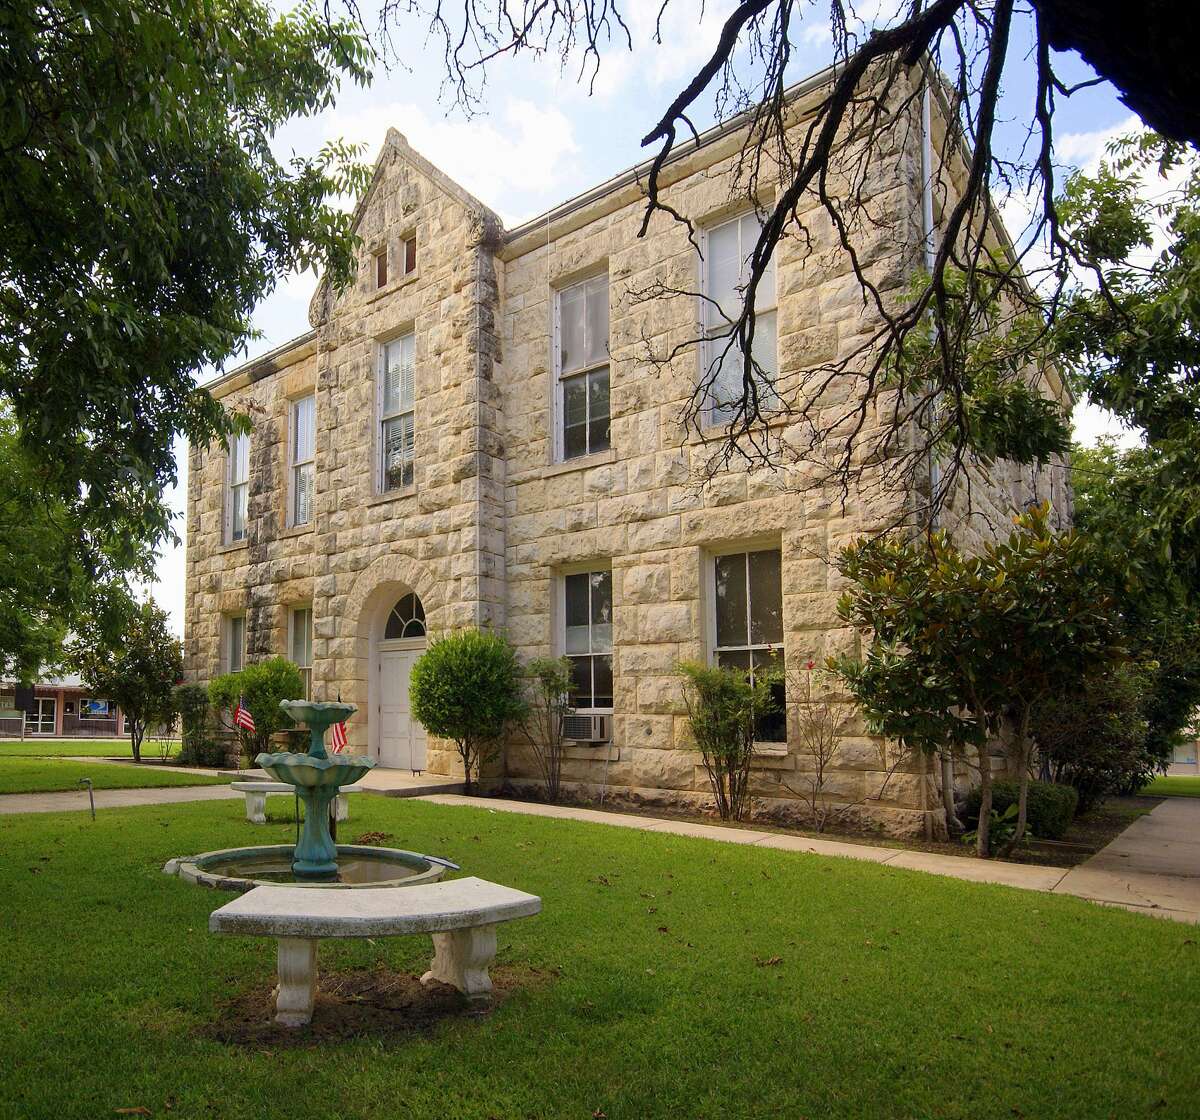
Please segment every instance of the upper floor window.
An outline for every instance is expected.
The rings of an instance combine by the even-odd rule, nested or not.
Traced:
[[[609,307],[608,276],[592,278],[558,292],[556,298],[556,369],[555,400],[557,439],[557,458],[568,459],[605,450],[610,447]]]
[[[225,672],[240,672],[245,664],[246,619],[244,614],[223,616]]]
[[[403,241],[403,246],[404,254],[403,258],[404,274],[409,275],[415,271],[417,263],[417,239],[415,233]]]
[[[374,254],[375,278],[375,285],[377,289],[385,287],[388,281],[388,256],[386,248],[385,248]]]
[[[562,620],[561,648],[571,663],[573,680],[570,704],[579,711],[611,711],[613,707],[613,670],[612,665],[613,631],[612,575],[609,569],[565,575],[561,580],[563,599],[560,616]]]
[[[312,610],[310,605],[293,607],[290,613],[289,632],[290,659],[299,669],[304,682],[304,697],[310,700],[312,695]]]
[[[226,541],[232,543],[244,540],[247,534],[248,493],[249,483],[249,434],[241,433],[230,440],[227,464],[226,487]]]
[[[710,423],[724,423],[734,414],[744,394],[744,356],[735,336],[727,332],[741,313],[753,252],[762,228],[756,212],[749,212],[705,231],[702,287],[703,295],[701,317],[704,337],[701,378],[706,391],[706,409]],[[752,347],[753,373],[761,393],[770,400],[778,370],[775,263],[770,260],[759,282],[755,296],[754,338]]]
[[[312,519],[313,510],[316,421],[315,396],[308,396],[293,402],[291,406],[290,437],[291,452],[290,475],[289,523],[293,526],[308,525]]]
[[[719,666],[749,670],[752,680],[756,673],[766,669],[782,670],[783,661],[782,579],[780,550],[768,549],[719,555],[713,559],[714,594],[713,659]],[[779,710],[756,723],[755,738],[763,742],[786,742],[786,717],[784,707],[783,680],[773,686]]]
[[[415,334],[409,333],[386,344],[381,348],[379,386],[379,444],[381,451],[380,491],[385,492],[409,486],[414,482],[415,450]]]

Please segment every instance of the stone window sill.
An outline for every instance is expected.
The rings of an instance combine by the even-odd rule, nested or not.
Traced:
[[[725,442],[729,437],[728,422],[713,422],[705,420],[701,423],[699,432],[689,424],[688,444],[693,445],[705,445],[716,442]],[[795,417],[788,413],[778,413],[767,418],[766,427],[770,430],[780,429],[794,421]],[[750,430],[761,430],[761,426],[756,420]]]
[[[400,290],[417,281],[421,275],[419,267],[412,272],[388,283],[384,287],[375,289],[369,293],[366,302],[372,303],[381,298],[394,294]]]
[[[755,757],[780,758],[788,757],[789,751],[788,745],[784,743],[769,743],[771,742],[759,743],[757,742],[753,744],[753,753]]]
[[[248,538],[235,542],[223,544],[218,551],[221,554],[234,552],[248,547],[249,543]]]
[[[614,463],[617,457],[615,449],[610,448],[606,451],[562,461],[557,461],[544,467],[537,473],[536,477],[546,478]]]
[[[416,496],[416,488],[414,484],[405,488],[372,495],[366,501],[366,506],[377,506]]]
[[[314,532],[314,523],[310,522],[299,526],[289,526],[280,531],[280,539],[284,539],[301,536]]]

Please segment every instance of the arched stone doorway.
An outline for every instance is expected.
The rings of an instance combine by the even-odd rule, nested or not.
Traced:
[[[376,755],[380,766],[423,771],[427,764],[427,747],[425,730],[412,714],[409,698],[409,686],[412,667],[426,647],[426,622],[423,604],[415,592],[410,591],[398,598],[386,617],[377,645],[376,669],[378,684]]]

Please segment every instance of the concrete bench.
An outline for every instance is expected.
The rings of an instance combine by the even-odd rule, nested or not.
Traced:
[[[294,787],[285,783],[262,781],[235,781],[230,785],[233,790],[245,793],[246,819],[252,823],[266,823],[265,808],[266,796],[270,794],[294,794]],[[362,792],[364,787],[360,785],[342,787],[334,801],[334,819],[339,822],[349,820],[348,794]]]
[[[317,942],[323,938],[374,938],[431,933],[435,951],[429,969],[421,978],[422,984],[437,980],[452,985],[473,1002],[486,1003],[493,988],[487,971],[496,953],[496,924],[540,913],[542,900],[536,896],[474,877],[407,887],[343,889],[263,885],[237,898],[210,914],[209,929],[220,934],[277,937],[278,982],[275,1021],[287,1026],[302,1026],[311,1021],[317,983]]]

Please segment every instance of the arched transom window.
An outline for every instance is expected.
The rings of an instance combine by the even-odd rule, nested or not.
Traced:
[[[384,636],[385,640],[422,637],[426,635],[425,614],[421,601],[415,593],[408,593],[399,600],[392,610],[387,620]]]

